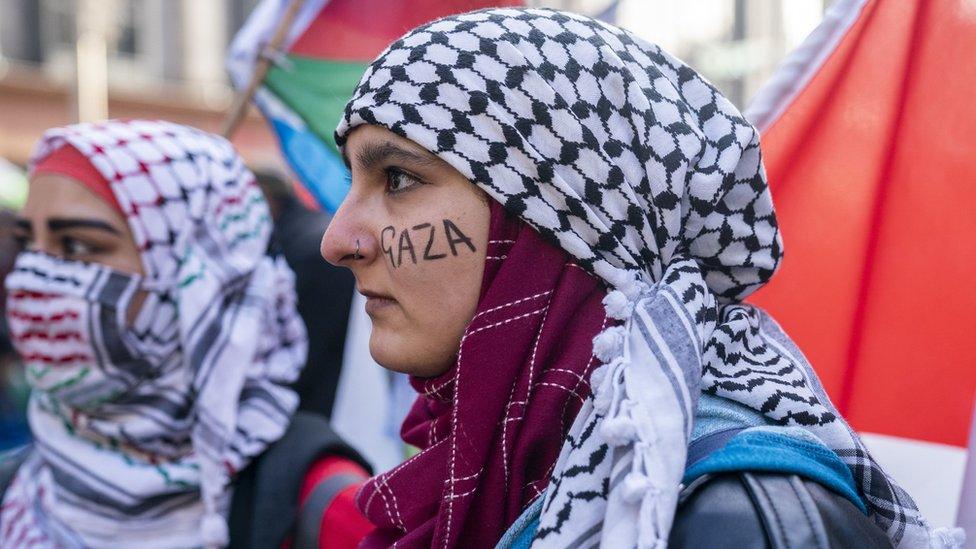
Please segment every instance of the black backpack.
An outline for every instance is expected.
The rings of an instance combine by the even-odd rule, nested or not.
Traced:
[[[371,473],[371,468],[365,460],[335,433],[324,416],[309,412],[296,412],[286,433],[237,477],[229,515],[230,549],[276,549],[291,536],[293,549],[317,549],[321,517],[335,495],[360,479],[350,475],[341,475],[328,479],[315,489],[302,507],[298,506],[300,488],[308,470],[318,460],[327,456],[341,456],[357,462]]]

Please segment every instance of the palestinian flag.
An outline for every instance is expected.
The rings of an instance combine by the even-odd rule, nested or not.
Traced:
[[[751,299],[771,312],[797,342],[817,370],[828,393],[885,468],[913,495],[922,511],[939,527],[958,523],[976,537],[976,352],[972,319],[976,306],[976,109],[976,3],[970,0],[835,0],[821,24],[785,62],[745,113],[762,132],[762,149],[787,253],[780,272]]]
[[[518,0],[304,0],[254,100],[278,137],[283,153],[303,184],[326,210],[335,212],[348,190],[348,174],[335,146],[333,133],[346,103],[367,66],[388,44],[412,28],[440,17],[487,7],[521,5]],[[238,89],[246,88],[252,76],[256,60],[273,34],[292,0],[262,0],[233,40],[227,62],[232,81]]]

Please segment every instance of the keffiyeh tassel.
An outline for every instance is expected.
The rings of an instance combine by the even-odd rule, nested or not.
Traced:
[[[665,346],[656,350],[648,348],[647,339],[664,341],[663,332],[671,333],[676,325],[660,314],[663,306],[676,305],[676,300],[660,299],[663,293],[659,285],[652,287],[630,272],[621,270],[608,277],[620,285],[609,292],[603,302],[609,316],[623,323],[617,326],[608,327],[594,339],[594,355],[604,362],[590,378],[594,394],[592,412],[586,417],[580,415],[572,433],[594,446],[588,455],[597,455],[603,443],[609,447],[611,467],[606,498],[606,510],[589,521],[603,521],[600,541],[607,546],[616,546],[622,543],[650,549],[666,547],[678,494],[683,464],[697,392],[687,386],[695,387],[698,373],[693,370],[670,376],[668,381],[654,374],[665,372],[676,374],[677,363],[667,364],[669,355],[675,354]],[[549,494],[543,509],[558,509],[567,502],[559,502],[559,493],[572,499],[572,489],[557,489]],[[673,400],[683,410],[680,415],[660,406],[656,414],[651,404]],[[677,436],[687,442],[680,448],[668,443]],[[656,368],[647,368],[648,359],[660,362]],[[537,541],[536,546],[550,546],[544,541]],[[568,478],[556,485],[565,487]],[[653,394],[662,390],[671,394]]]

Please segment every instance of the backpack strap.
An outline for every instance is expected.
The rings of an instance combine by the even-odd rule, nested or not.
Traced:
[[[884,532],[847,499],[813,481],[791,474],[768,472],[735,471],[706,475],[705,480],[693,494],[678,506],[667,546],[673,549],[709,547],[730,547],[782,549],[810,548],[815,549],[847,548],[890,549],[891,543]]]
[[[299,497],[301,486],[311,466],[318,460],[327,456],[346,457],[371,472],[369,464],[334,432],[324,415],[300,411],[295,414],[285,434],[239,475],[235,482],[229,520],[230,548],[241,549],[279,547],[295,530],[296,522],[301,522],[298,527],[299,534],[309,528],[302,517],[312,513],[299,512]],[[322,518],[318,515],[315,522]],[[317,533],[317,522],[314,526]]]
[[[770,546],[776,548],[806,547],[820,549],[829,549],[827,530],[803,479],[795,475],[771,474],[744,472],[739,475],[761,520]]]
[[[688,478],[687,473],[692,467],[722,448],[735,436],[746,428],[731,428],[719,430],[694,440],[688,446],[685,469],[685,476],[678,497],[679,507],[697,490],[711,479],[711,475],[706,474]]]
[[[314,488],[300,508],[292,544],[292,549],[318,549],[321,533],[322,519],[329,506],[342,491],[349,487],[362,482],[361,476],[352,474],[339,474],[326,479]]]

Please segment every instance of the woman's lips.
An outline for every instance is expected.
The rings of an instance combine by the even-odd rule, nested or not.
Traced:
[[[365,309],[367,313],[372,316],[393,305],[396,304],[396,300],[389,296],[368,291],[360,290],[360,293],[366,298]]]

